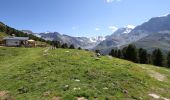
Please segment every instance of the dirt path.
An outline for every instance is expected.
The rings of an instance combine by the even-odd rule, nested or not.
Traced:
[[[164,75],[160,73],[155,71],[152,69],[147,68],[140,65],[140,67],[141,67],[146,70],[149,75],[150,76],[154,78],[159,81],[165,81],[167,77]]]
[[[152,70],[149,70],[148,72],[150,76],[158,80],[159,81],[165,81],[166,80],[166,76],[164,76],[164,75]]]

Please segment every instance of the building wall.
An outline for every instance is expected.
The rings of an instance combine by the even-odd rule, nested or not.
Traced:
[[[20,41],[18,40],[6,40],[6,46],[19,46],[20,45]]]

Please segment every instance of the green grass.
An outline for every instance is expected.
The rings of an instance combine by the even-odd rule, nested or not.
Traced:
[[[94,53],[81,50],[59,49],[53,50],[49,50],[47,55],[43,55],[46,48],[10,48],[0,47],[0,91],[9,91],[13,97],[17,100],[51,100],[53,96],[59,97],[63,100],[76,100],[77,97],[84,97],[88,99],[93,100],[96,98],[99,100],[111,100],[132,99],[141,100],[139,99],[148,100],[152,98],[147,95],[150,93],[154,93],[158,95],[163,97],[170,98],[170,69],[163,68],[159,68],[154,66],[148,65],[142,65],[115,58],[111,58],[104,56],[99,59],[94,58]],[[159,73],[165,77],[165,81],[160,81],[155,78],[150,76],[150,71],[153,71]],[[48,93],[47,96],[43,94]],[[75,81],[79,79],[81,81]]]

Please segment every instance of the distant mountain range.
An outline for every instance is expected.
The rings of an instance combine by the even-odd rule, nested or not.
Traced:
[[[147,49],[151,51],[156,48],[160,48],[166,51],[170,50],[170,13],[169,15],[160,17],[156,17],[152,18],[148,21],[140,25],[135,27],[136,26],[129,25],[123,28],[120,28],[112,34],[108,36],[103,37],[101,36],[91,38],[83,37],[74,37],[66,35],[63,35],[57,32],[50,32],[38,33],[34,33],[28,30],[24,30],[22,31],[29,34],[33,34],[46,40],[55,41],[60,41],[63,43],[73,44],[77,47],[81,47],[85,49],[90,49],[94,50],[98,49],[102,51],[102,53],[107,54],[109,53],[112,48],[121,48],[129,44],[134,44],[138,47],[141,47]]]
[[[129,25],[123,28],[120,28],[112,34],[113,35],[107,36],[107,38],[103,41],[101,42],[95,47],[92,49],[103,49],[101,50],[106,49],[111,47],[115,47],[116,45],[116,47],[126,44],[126,40],[124,39],[127,39],[129,35],[129,34],[135,27],[136,26]]]
[[[99,36],[90,38],[84,37],[73,37],[68,35],[64,35],[63,33],[63,35],[57,32],[52,32],[36,33],[31,32],[33,31],[27,30],[21,30],[24,32],[28,34],[33,34],[37,36],[38,37],[40,37],[46,40],[55,41],[60,41],[62,43],[66,43],[70,45],[70,44],[74,44],[74,46],[79,47],[86,49],[91,49],[98,45],[98,44],[104,40],[105,40],[105,37]]]
[[[100,43],[93,49],[98,49],[102,51],[102,53],[107,54],[109,53],[112,48],[121,48],[128,45],[129,44],[134,44],[139,48],[141,47],[146,49],[150,51],[150,53],[153,49],[158,48],[159,48],[165,51],[166,52],[170,50],[170,13],[169,15],[160,17],[155,17],[150,19],[150,20],[146,22],[141,25],[137,26],[133,29],[133,28],[128,29],[127,27],[125,28],[121,28],[119,29],[111,35],[105,40]],[[129,32],[125,32],[128,30],[129,30]],[[127,34],[124,34],[125,33]]]

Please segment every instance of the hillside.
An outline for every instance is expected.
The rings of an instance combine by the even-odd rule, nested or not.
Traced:
[[[84,98],[92,100],[96,99],[99,100],[109,100],[118,99],[116,100],[125,99],[134,99],[139,100],[143,99],[145,100],[152,99],[157,96],[165,100],[168,98],[170,99],[170,69],[162,68],[149,65],[143,65],[137,64],[123,60],[106,56],[99,58],[95,57],[94,53],[81,50],[60,49],[52,50],[45,48],[2,48],[1,46],[0,51],[0,97],[1,99],[5,97],[12,98],[18,100],[51,100],[53,97],[53,100],[59,100],[56,98],[60,98],[63,100],[74,100]]]
[[[170,32],[168,31],[166,32],[164,32],[152,34],[138,41],[133,43],[134,44],[139,48],[141,48],[141,47],[148,50],[150,52],[157,48],[158,48],[162,49],[166,54],[170,49],[170,44],[169,46],[170,42]],[[150,41],[155,41],[153,42]]]
[[[8,36],[6,33],[2,32],[0,32],[0,39],[1,41],[4,37]]]
[[[46,42],[48,42],[43,39],[38,37],[31,34],[28,34],[21,31],[13,28],[9,26],[4,24],[5,23],[0,22],[0,39],[1,39],[6,36],[10,36],[14,35],[18,37],[29,37],[29,39],[33,39],[37,41]]]

